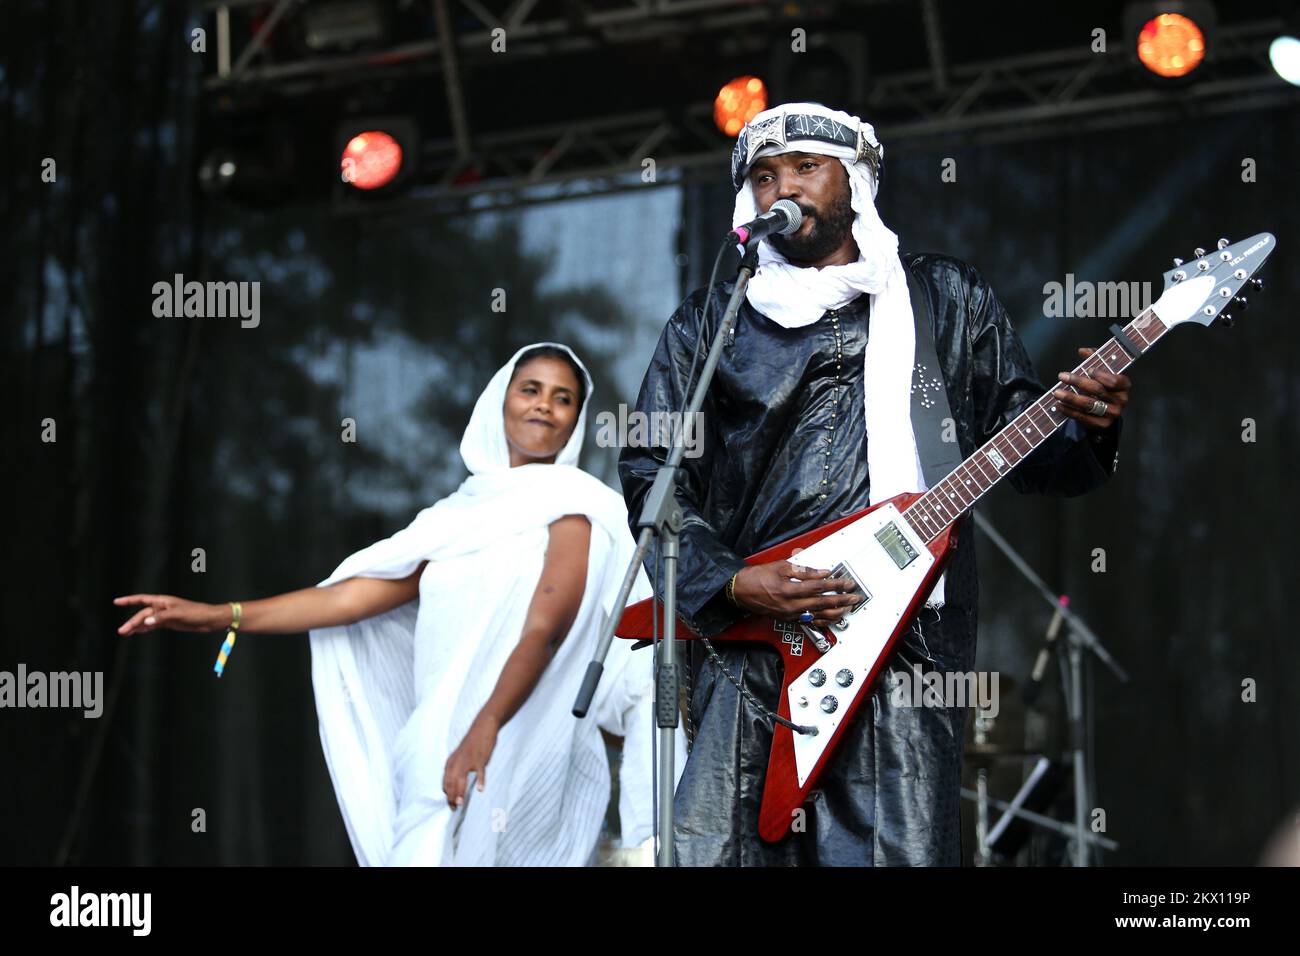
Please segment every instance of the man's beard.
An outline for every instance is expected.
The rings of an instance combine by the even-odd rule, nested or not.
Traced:
[[[774,235],[769,238],[769,243],[791,263],[815,262],[824,259],[840,248],[851,234],[855,214],[847,190],[840,200],[831,205],[823,217],[810,207],[800,206],[806,218],[812,218],[813,223],[807,235]]]

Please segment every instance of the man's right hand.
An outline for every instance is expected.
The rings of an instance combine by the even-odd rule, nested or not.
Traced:
[[[787,560],[748,566],[739,572],[734,587],[734,595],[737,603],[746,610],[776,619],[797,622],[801,614],[810,610],[814,616],[808,627],[828,627],[841,618],[861,599],[851,578],[832,578],[829,571],[805,568]],[[829,591],[837,592],[832,594],[822,594]]]

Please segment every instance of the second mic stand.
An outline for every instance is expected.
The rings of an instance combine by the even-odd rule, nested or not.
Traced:
[[[1062,658],[1062,665],[1067,671],[1063,682],[1070,726],[1073,767],[1075,815],[1074,828],[1074,861],[1076,866],[1088,866],[1091,841],[1086,822],[1088,794],[1094,790],[1090,776],[1092,771],[1091,764],[1085,760],[1086,742],[1086,704],[1082,684],[1083,649],[1087,649],[1097,656],[1123,684],[1128,682],[1129,676],[1112,657],[1086,623],[1055,595],[1029,565],[981,514],[972,512],[975,522],[1040,594],[1066,620],[1069,658]]]

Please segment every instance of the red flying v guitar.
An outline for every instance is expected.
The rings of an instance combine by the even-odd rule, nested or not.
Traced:
[[[746,617],[713,640],[763,642],[773,646],[784,658],[784,674],[778,713],[803,728],[799,734],[780,724],[776,725],[760,813],[759,834],[766,841],[780,840],[792,826],[793,812],[805,801],[861,702],[866,699],[892,649],[930,593],[955,548],[954,524],[975,502],[1068,419],[1049,391],[927,492],[902,494],[747,557],[749,565],[788,559],[800,547],[799,564],[853,577],[863,598],[835,627],[819,631],[759,616]],[[1219,318],[1230,324],[1231,316],[1221,314],[1232,300],[1246,305],[1240,289],[1249,281],[1261,287],[1252,277],[1275,247],[1274,236],[1262,233],[1235,244],[1220,239],[1216,252],[1196,251],[1196,259],[1165,273],[1164,294],[1076,368],[1075,373],[1122,372],[1176,325],[1192,322],[1207,326]],[[616,630],[618,637],[642,640],[652,638],[652,602],[648,599],[627,608]],[[681,621],[677,633],[683,640],[698,637]]]

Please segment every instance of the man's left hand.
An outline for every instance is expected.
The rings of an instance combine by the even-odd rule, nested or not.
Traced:
[[[1053,393],[1058,400],[1064,413],[1080,421],[1087,429],[1098,430],[1108,428],[1119,417],[1128,401],[1132,383],[1127,375],[1098,371],[1091,376],[1063,372],[1058,375],[1060,385]],[[1095,351],[1090,348],[1078,348],[1080,358],[1086,358]],[[1078,394],[1067,389],[1068,384],[1078,390]],[[1105,404],[1104,410],[1097,406],[1097,401]]]

